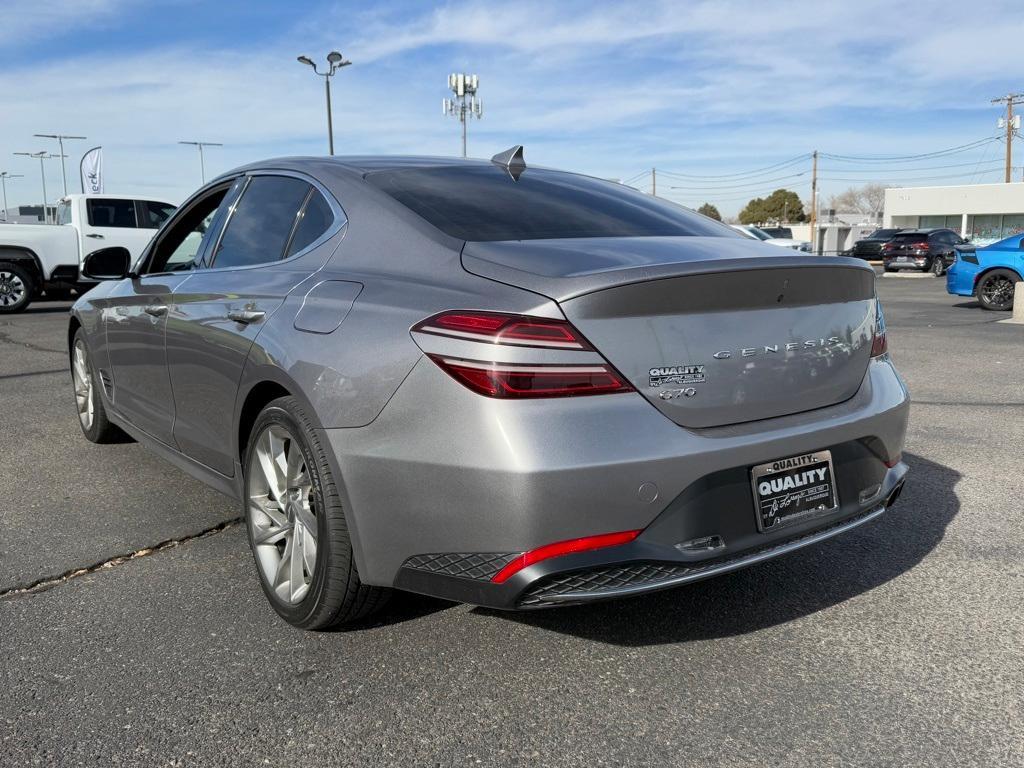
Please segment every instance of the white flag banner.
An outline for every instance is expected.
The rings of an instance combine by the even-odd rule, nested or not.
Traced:
[[[80,167],[81,182],[83,193],[94,194],[102,194],[104,190],[102,171],[102,147],[94,147],[83,156]]]

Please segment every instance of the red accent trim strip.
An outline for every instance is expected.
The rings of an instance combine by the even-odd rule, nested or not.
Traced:
[[[492,578],[492,583],[503,583],[520,571],[538,562],[568,554],[593,550],[625,544],[637,538],[643,530],[633,530],[585,537],[552,543],[527,552],[519,556],[510,562]]]

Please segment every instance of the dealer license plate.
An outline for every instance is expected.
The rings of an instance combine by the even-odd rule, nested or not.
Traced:
[[[755,466],[751,471],[751,478],[755,503],[758,528],[763,531],[818,515],[834,509],[838,506],[831,455],[829,450],[795,456]]]

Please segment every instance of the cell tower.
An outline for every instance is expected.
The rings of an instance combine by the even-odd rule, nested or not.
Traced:
[[[470,117],[482,118],[482,102],[477,98],[478,82],[478,76],[474,74],[452,73],[448,78],[448,86],[454,94],[454,98],[444,98],[443,103],[443,114],[457,117],[461,123],[462,135],[462,156],[467,157],[467,123]]]

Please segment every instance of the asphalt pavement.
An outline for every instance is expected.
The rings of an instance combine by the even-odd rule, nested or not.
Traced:
[[[85,442],[77,425],[65,354],[67,304],[37,303],[25,314],[0,319],[0,765],[246,765],[860,766],[1023,766],[1024,743],[1024,327],[1004,324],[972,302],[946,295],[941,280],[879,280],[892,353],[914,396],[906,453],[912,471],[899,504],[878,520],[835,540],[736,573],[644,598],[516,615],[408,595],[397,596],[383,616],[344,632],[312,633],[291,629],[270,610],[259,588],[236,505],[134,445],[95,446]]]

